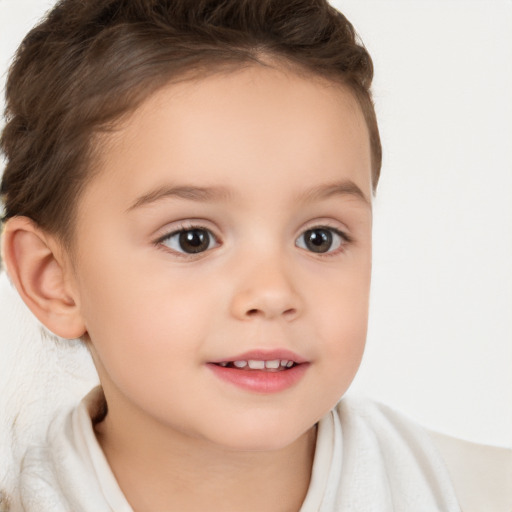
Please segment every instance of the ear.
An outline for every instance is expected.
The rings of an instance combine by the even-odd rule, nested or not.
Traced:
[[[52,236],[37,227],[33,221],[26,217],[19,216],[11,218],[6,222],[3,235],[3,256],[8,273],[23,300],[41,323],[58,336],[69,339],[78,338],[85,333],[85,327],[77,302],[77,298],[72,285],[72,277],[71,266],[59,242]]]

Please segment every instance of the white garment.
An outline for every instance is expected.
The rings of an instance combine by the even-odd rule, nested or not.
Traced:
[[[445,466],[426,432],[387,407],[364,400],[345,398],[319,422],[316,450],[310,487],[300,512],[453,512],[460,511]],[[102,396],[101,388],[95,388],[76,409],[59,415],[50,424],[46,444],[29,449],[23,461],[20,486],[21,498],[25,512],[133,512],[118,485],[94,434],[90,417],[95,415]]]
[[[461,511],[443,461],[427,433],[402,415],[383,405],[371,401],[345,397],[319,424],[318,436],[310,488],[300,512],[430,512]]]
[[[47,435],[46,444],[30,448],[27,452],[22,463],[19,489],[23,512],[133,512],[120,489],[94,433],[91,417],[96,416],[97,409],[104,399],[101,387],[96,387],[85,397],[76,409],[58,414],[49,426]]]
[[[43,443],[50,422],[58,409],[74,407],[89,390],[100,382],[88,350],[79,340],[61,340],[50,333],[38,322],[21,299],[5,273],[0,270],[0,512],[17,510],[13,497],[18,485],[20,461],[28,446]]]

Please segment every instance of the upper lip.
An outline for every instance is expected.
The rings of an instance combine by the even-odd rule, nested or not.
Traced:
[[[292,361],[298,364],[309,362],[305,358],[287,349],[258,349],[256,350],[252,350],[236,355],[216,360],[210,362],[216,364],[226,362],[258,360],[268,361],[279,360],[283,360]]]

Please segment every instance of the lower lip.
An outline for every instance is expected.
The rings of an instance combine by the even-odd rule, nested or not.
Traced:
[[[217,377],[242,389],[258,393],[266,394],[277,393],[290,388],[297,384],[303,376],[309,366],[309,363],[303,363],[288,369],[274,372],[262,370],[243,370],[235,368],[222,367],[211,363],[207,365]]]

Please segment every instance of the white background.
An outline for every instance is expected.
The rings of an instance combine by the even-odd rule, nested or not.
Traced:
[[[373,288],[367,354],[352,389],[395,406],[426,426],[459,437],[478,442],[512,447],[512,0],[338,0],[333,3],[352,21],[374,59],[376,75],[374,91],[384,149],[384,166],[375,204],[375,243]],[[0,0],[0,63],[3,84],[7,64],[21,38],[52,0]]]

